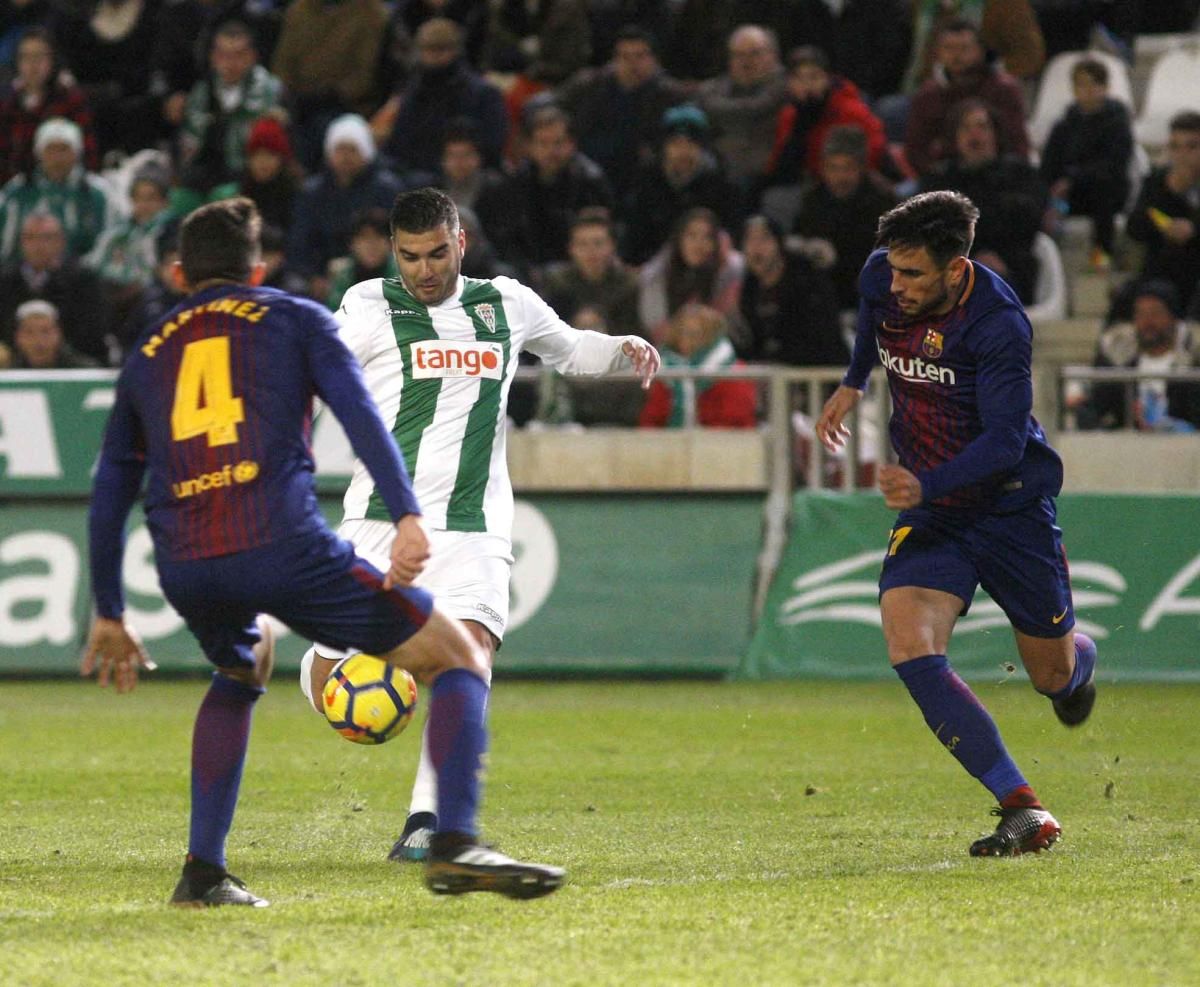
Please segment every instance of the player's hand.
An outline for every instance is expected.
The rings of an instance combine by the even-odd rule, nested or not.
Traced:
[[[892,509],[902,510],[918,506],[922,501],[923,497],[920,482],[912,472],[898,465],[883,465],[879,468],[878,485],[884,496],[886,506]]]
[[[643,389],[648,389],[651,382],[661,367],[661,358],[655,347],[648,342],[637,337],[629,337],[622,344],[622,353],[631,360],[634,372],[639,376]]]
[[[845,418],[854,408],[862,398],[863,392],[841,384],[826,402],[815,427],[816,434],[820,442],[831,452],[836,452],[841,449],[850,435],[850,430],[844,423]]]
[[[98,668],[97,682],[103,688],[107,687],[110,680],[115,682],[117,693],[131,692],[137,685],[139,670],[154,671],[157,667],[156,663],[149,657],[135,628],[123,619],[114,619],[97,616],[93,619],[86,648],[80,666],[81,676],[88,677]]]
[[[429,539],[420,515],[410,514],[401,518],[396,525],[396,534],[390,552],[390,568],[384,579],[384,589],[389,590],[396,586],[409,587],[423,570],[430,555]]]
[[[1165,237],[1172,242],[1181,245],[1188,242],[1195,236],[1196,230],[1195,224],[1191,220],[1184,218],[1173,218],[1164,232]]]

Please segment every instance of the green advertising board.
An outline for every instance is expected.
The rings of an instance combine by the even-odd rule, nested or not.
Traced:
[[[1058,500],[1059,516],[1070,564],[1078,628],[1096,638],[1101,656],[1097,675],[1105,679],[1200,681],[1200,498],[1175,495],[1064,495]],[[738,674],[750,678],[808,677],[874,678],[889,674],[877,603],[877,577],[894,515],[875,494],[797,494],[789,543],[769,592],[765,611]],[[968,614],[958,621],[949,658],[965,677],[1000,680],[1014,674],[1019,662],[1007,620],[994,602],[979,590]]]
[[[511,627],[496,665],[501,672],[532,674],[613,673],[688,675],[719,675],[733,669],[749,642],[752,582],[761,524],[761,499],[754,496],[639,497],[587,495],[520,498],[515,511]],[[75,669],[89,617],[85,504],[23,502],[0,506],[0,674],[69,672]],[[159,664],[173,671],[207,667],[190,635],[159,590],[148,531],[136,510],[123,572],[129,614]],[[279,665],[294,669],[307,645],[291,634],[280,639]],[[332,522],[340,516],[340,502],[328,498],[322,503]]]
[[[114,370],[71,370],[67,371],[0,371],[0,499],[54,496],[86,497],[90,490],[93,467],[116,391]],[[313,448],[318,467],[318,486],[323,492],[340,493],[348,483],[353,461],[347,442],[332,414],[318,415],[313,434]]]

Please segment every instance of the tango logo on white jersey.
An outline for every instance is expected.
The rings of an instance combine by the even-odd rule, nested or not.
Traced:
[[[500,380],[503,374],[503,348],[499,344],[474,341],[439,340],[415,341],[411,347],[411,372],[414,379],[462,377],[473,377]]]
[[[881,364],[885,370],[907,381],[918,383],[934,382],[952,386],[956,385],[956,376],[953,368],[943,367],[918,357],[903,357],[893,354],[877,342],[877,349]]]

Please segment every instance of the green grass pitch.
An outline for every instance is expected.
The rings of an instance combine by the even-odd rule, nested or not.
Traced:
[[[230,850],[230,868],[274,904],[268,909],[177,910],[166,907],[186,843],[189,730],[204,683],[145,681],[133,696],[106,695],[90,683],[0,682],[0,985],[312,984],[317,985],[663,984],[1200,985],[1200,686],[1103,685],[1093,720],[1076,732],[1059,727],[1046,702],[1018,681],[978,685],[1016,758],[1065,830],[1052,853],[1007,860],[972,860],[968,842],[992,827],[989,797],[930,736],[899,683],[499,683],[492,700],[493,744],[482,816],[485,836],[511,853],[565,865],[571,882],[554,896],[527,903],[480,895],[444,900],[425,892],[418,869],[384,859],[401,823],[415,761],[417,729],[378,749],[344,742],[304,706],[291,676],[283,676],[260,705]]]

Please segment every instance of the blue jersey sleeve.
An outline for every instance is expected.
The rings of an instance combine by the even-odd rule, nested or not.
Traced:
[[[127,519],[141,487],[145,468],[144,438],[136,413],[128,397],[128,385],[123,376],[118,384],[117,397],[106,428],[103,445],[93,484],[88,523],[91,580],[97,613],[106,618],[119,618],[125,609],[121,577]]]
[[[876,342],[877,327],[875,310],[880,300],[888,296],[891,274],[886,250],[878,249],[870,254],[860,273],[858,285],[860,298],[857,315],[855,340],[850,365],[841,383],[858,390],[865,390],[870,373],[878,361],[878,348]]]
[[[421,514],[402,455],[394,439],[385,426],[364,383],[356,360],[337,334],[337,324],[328,312],[313,306],[316,315],[314,331],[309,334],[309,358],[318,396],[325,402],[343,427],[355,453],[367,467],[393,520],[398,520],[406,514]]]
[[[1011,470],[1021,462],[1028,437],[1032,407],[1031,358],[1031,335],[1028,326],[1017,312],[1008,308],[978,322],[972,335],[973,349],[977,362],[976,395],[982,431],[952,459],[919,475],[924,503],[934,501],[963,487],[978,483],[995,474]]]
[[[870,374],[878,359],[875,337],[876,330],[871,315],[870,306],[864,301],[860,301],[858,309],[855,338],[851,361],[842,382],[846,386],[862,391],[865,390]]]

